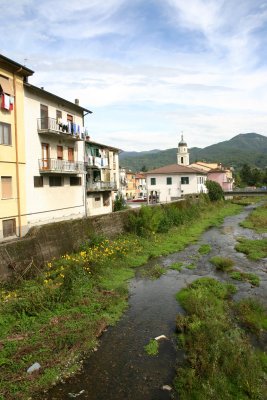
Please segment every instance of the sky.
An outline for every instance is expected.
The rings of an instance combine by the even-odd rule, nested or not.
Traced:
[[[267,136],[267,1],[259,0],[62,0],[0,0],[0,53],[36,71],[28,82],[71,101],[79,97],[80,105],[94,112],[85,119],[92,140],[128,151],[139,151],[177,147],[182,132],[189,147],[203,147],[229,139],[240,133],[255,132]]]

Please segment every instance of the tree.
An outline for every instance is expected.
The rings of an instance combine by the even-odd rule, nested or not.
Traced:
[[[221,187],[217,182],[209,180],[206,181],[206,186],[208,190],[208,195],[210,200],[212,201],[216,201],[224,199],[224,195],[223,191]]]
[[[253,184],[251,183],[252,179],[251,168],[248,164],[243,164],[243,165],[240,171],[240,177],[243,183],[249,185]]]
[[[113,211],[116,212],[114,211],[119,211],[127,208],[127,205],[124,198],[123,198],[122,194],[117,194],[114,202]]]

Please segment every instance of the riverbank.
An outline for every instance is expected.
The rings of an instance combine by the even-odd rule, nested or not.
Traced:
[[[96,238],[75,254],[66,256],[49,264],[44,274],[33,281],[24,282],[17,288],[6,287],[2,289],[2,299],[0,323],[1,331],[1,370],[0,374],[2,399],[26,399],[47,388],[62,377],[76,372],[80,367],[81,358],[96,347],[98,337],[106,326],[117,321],[127,306],[127,282],[134,274],[132,267],[142,265],[150,258],[179,251],[188,244],[194,242],[204,230],[211,226],[220,224],[225,216],[236,213],[240,210],[240,206],[229,203],[214,204],[203,202],[199,204],[189,204],[182,215],[187,215],[181,226],[178,222],[163,233],[154,233],[156,222],[152,220],[141,238],[132,234],[110,242],[102,238]],[[26,369],[37,361],[42,367],[32,374],[28,374]],[[166,227],[166,223],[161,228],[162,232]],[[137,223],[135,229],[139,228]]]

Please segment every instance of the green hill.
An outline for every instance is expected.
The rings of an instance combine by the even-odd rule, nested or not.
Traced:
[[[245,163],[261,168],[267,167],[267,137],[256,133],[247,133],[245,134],[240,134],[227,141],[224,141],[201,149],[196,147],[189,149],[190,155],[190,163],[196,161],[219,162],[227,166],[231,166],[238,169]],[[147,169],[152,169],[177,162],[177,147],[165,150],[154,150],[142,152],[123,152],[120,156],[120,166],[130,169],[133,171],[138,171],[145,167]]]

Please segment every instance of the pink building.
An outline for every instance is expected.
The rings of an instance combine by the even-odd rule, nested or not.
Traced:
[[[207,179],[219,183],[223,190],[226,191],[232,191],[233,189],[233,178],[229,176],[228,170],[219,168],[215,168],[217,169],[212,169],[209,171],[208,172]]]

